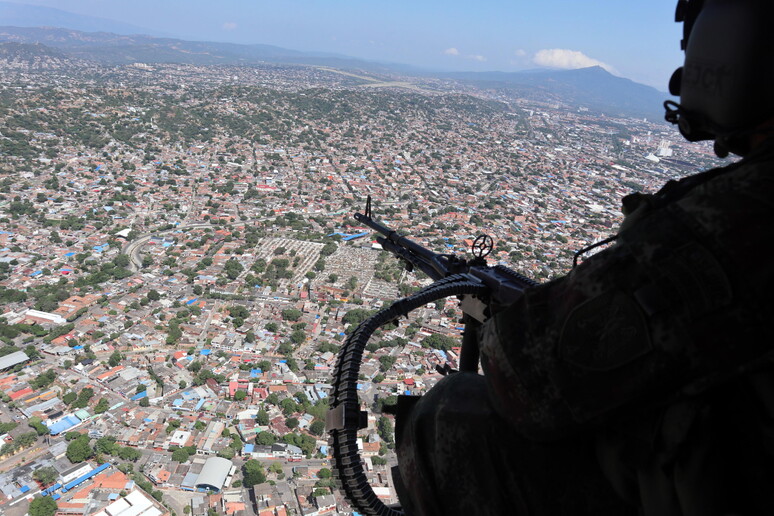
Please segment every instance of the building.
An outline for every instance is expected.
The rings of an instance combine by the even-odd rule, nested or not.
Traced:
[[[134,490],[124,497],[117,500],[94,515],[97,516],[161,516],[168,513],[166,510],[162,510],[157,503],[139,490]]]
[[[199,490],[211,490],[217,493],[223,488],[233,465],[232,461],[221,457],[211,457],[207,459],[196,481],[196,488]]]
[[[41,324],[63,325],[67,322],[65,318],[58,314],[57,314],[30,309],[23,316],[23,321],[31,322]]]
[[[22,351],[17,351],[4,356],[0,357],[0,371],[28,361],[29,359],[28,355]]]

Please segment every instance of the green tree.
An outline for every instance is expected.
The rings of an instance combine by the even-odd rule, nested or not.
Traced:
[[[54,468],[49,466],[44,466],[46,467],[41,467],[35,470],[33,474],[33,478],[37,481],[44,486],[52,485],[58,478],[58,473]]]
[[[246,307],[239,305],[229,306],[228,311],[232,318],[237,318],[246,319],[250,316],[250,312],[248,311]]]
[[[94,393],[93,389],[89,387],[85,387],[80,391],[76,400],[72,405],[73,408],[83,408],[87,406]]]
[[[325,425],[321,420],[316,420],[311,423],[309,430],[313,435],[319,436],[323,435],[325,429]]]
[[[236,390],[234,394],[234,400],[237,401],[242,401],[246,398],[247,394],[244,390]]]
[[[173,451],[172,456],[172,460],[181,463],[187,462],[190,456],[189,455],[185,448],[180,448]]]
[[[120,254],[113,259],[114,266],[124,268],[130,265],[130,259],[128,255],[124,254]]]
[[[292,417],[285,419],[285,423],[288,428],[293,429],[297,428],[299,426],[299,422],[297,418]]]
[[[377,422],[377,430],[379,434],[383,441],[389,444],[393,444],[393,428],[390,419],[382,415]]]
[[[109,403],[107,399],[105,398],[101,398],[98,402],[94,408],[94,410],[95,414],[99,414],[103,413],[107,411],[109,407]]]
[[[29,516],[52,516],[57,512],[58,507],[57,503],[50,496],[38,496],[40,497],[35,497],[29,505],[28,512]]]
[[[266,480],[266,474],[263,465],[258,461],[254,459],[248,459],[243,466],[243,485],[247,487],[252,487],[256,485],[264,483]]]
[[[84,435],[70,442],[67,447],[66,454],[67,457],[73,464],[82,462],[90,458],[94,455],[94,451],[90,445],[88,436]]]
[[[281,315],[283,319],[289,321],[294,322],[298,321],[301,317],[302,313],[300,310],[291,308],[282,310]]]
[[[95,451],[98,453],[113,455],[117,453],[120,447],[116,443],[116,439],[111,436],[105,436],[100,438],[95,441]]]
[[[141,458],[142,454],[139,450],[129,447],[120,447],[117,452],[119,457],[123,460],[131,461],[135,462]]]
[[[460,345],[458,341],[454,338],[438,334],[434,334],[424,338],[421,342],[422,347],[442,350],[447,351],[452,348]]]
[[[49,434],[49,430],[47,426],[43,424],[41,419],[37,416],[29,417],[28,425],[36,431],[37,435],[44,435]]]
[[[306,339],[306,335],[304,331],[300,329],[294,331],[293,332],[290,337],[291,341],[297,345],[302,343]]]
[[[259,410],[256,416],[256,424],[260,426],[266,426],[268,425],[270,420],[268,412],[262,409],[260,410]]]
[[[124,357],[123,358],[122,354],[117,350],[111,354],[109,358],[108,363],[111,367],[115,367],[118,366]]]
[[[260,445],[271,445],[277,442],[277,438],[272,432],[264,431],[259,433],[256,437],[256,443]]]
[[[388,371],[393,366],[397,359],[398,358],[390,355],[384,355],[379,357],[380,367],[382,371]]]
[[[356,308],[347,312],[341,320],[346,324],[351,324],[355,326],[359,325],[363,321],[372,315],[373,313],[372,311],[360,308]]]

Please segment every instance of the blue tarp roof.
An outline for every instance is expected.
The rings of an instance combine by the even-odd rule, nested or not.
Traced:
[[[190,305],[198,301],[198,298],[194,298],[186,302],[186,305]]]
[[[22,487],[21,485],[20,491],[21,493],[25,493],[29,491],[30,490],[29,486],[25,485],[23,485]]]
[[[206,398],[201,398],[198,402],[195,408],[196,411],[200,410],[206,401]]]
[[[63,488],[63,492],[65,492],[93,477],[110,467],[110,463],[104,463],[90,472],[66,484]]]
[[[61,484],[57,482],[57,483],[49,487],[42,491],[41,492],[41,496],[45,496],[49,495],[57,490],[62,487],[62,484]]]
[[[211,350],[209,349],[203,349],[200,351],[200,355],[204,355],[206,356],[211,354]]]
[[[136,401],[148,396],[147,390],[136,394],[130,398],[132,401]]]
[[[57,435],[68,430],[76,425],[80,423],[80,419],[73,415],[68,415],[49,427],[49,431],[51,435]]]
[[[250,373],[250,377],[256,377],[263,373],[261,369],[251,369]]]
[[[360,233],[348,236],[342,238],[343,241],[349,241],[366,236],[370,233],[368,232],[362,232],[364,233]]]
[[[243,449],[243,452],[246,453],[252,453],[254,449],[254,445],[252,444],[246,444]]]

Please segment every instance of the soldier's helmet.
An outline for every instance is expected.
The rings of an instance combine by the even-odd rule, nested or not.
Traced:
[[[763,123],[774,118],[774,0],[678,0],[676,20],[683,23],[684,36],[681,47],[685,52],[685,64],[675,72],[670,81],[670,93],[680,96],[680,104],[670,101],[665,102],[667,120],[677,124],[682,135],[690,141],[715,140],[715,152],[724,157],[729,151],[743,156],[749,151],[750,136],[757,132],[774,130]]]

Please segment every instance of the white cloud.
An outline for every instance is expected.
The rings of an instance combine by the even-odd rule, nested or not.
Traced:
[[[588,56],[579,51],[564,49],[544,49],[537,52],[533,58],[533,62],[538,65],[543,66],[564,69],[575,69],[599,66],[611,73],[615,73],[615,69],[610,65]]]
[[[518,57],[525,57],[527,54],[527,52],[523,49],[518,49],[513,53]]]
[[[464,59],[477,61],[482,62],[488,61],[486,57],[482,55],[471,55],[467,54],[463,55],[456,47],[451,47],[444,50],[443,54],[450,56],[457,57]]]
[[[229,31],[235,30],[237,28],[237,24],[234,22],[226,22],[222,24],[222,28]]]

